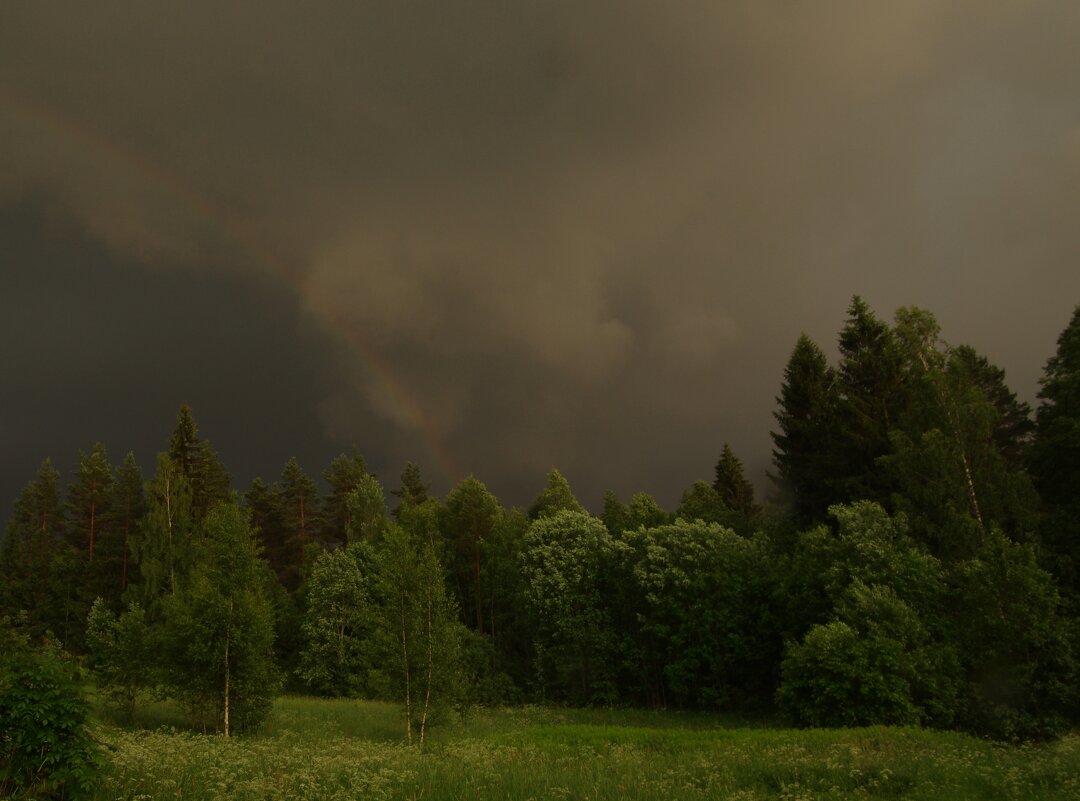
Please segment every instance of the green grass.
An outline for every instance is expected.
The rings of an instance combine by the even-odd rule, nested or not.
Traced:
[[[182,731],[183,717],[166,703],[142,707],[134,726],[120,727],[104,720],[97,724],[101,739],[109,745],[113,766],[99,795],[100,799],[261,799],[521,799],[735,799],[739,801],[821,799],[1069,799],[1080,799],[1080,737],[1074,735],[1046,745],[1017,747],[996,744],[959,734],[885,728],[798,731],[712,716],[625,710],[572,710],[531,707],[509,710],[480,710],[464,720],[446,721],[433,731],[424,754],[403,745],[400,711],[391,704],[288,697],[279,700],[262,735],[227,740]]]

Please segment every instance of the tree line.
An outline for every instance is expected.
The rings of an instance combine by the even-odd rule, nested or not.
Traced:
[[[100,443],[84,455],[66,488],[48,460],[17,499],[0,554],[0,616],[35,641],[50,637],[87,659],[116,705],[129,713],[145,693],[168,694],[185,704],[196,726],[227,733],[257,727],[279,689],[322,695],[396,699],[403,706],[407,739],[422,743],[429,724],[457,704],[534,702],[646,706],[779,713],[802,725],[919,724],[1014,738],[1051,736],[1077,721],[1080,581],[1080,306],[1074,314],[1044,372],[1036,413],[1009,389],[1003,372],[970,347],[945,343],[932,313],[904,307],[887,323],[856,296],[849,307],[834,363],[808,336],[799,337],[784,370],[772,436],[774,497],[760,504],[732,449],[723,444],[712,481],[696,481],[670,511],[642,492],[625,501],[607,492],[599,517],[585,510],[557,469],[529,508],[507,508],[473,475],[437,499],[412,463],[388,493],[357,452],[338,456],[322,473],[323,489],[292,459],[272,484],[257,478],[241,495],[186,405],[149,481],[130,453],[115,466]]]

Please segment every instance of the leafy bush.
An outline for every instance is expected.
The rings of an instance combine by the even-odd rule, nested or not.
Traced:
[[[0,632],[0,645],[4,646],[0,661],[0,796],[76,799],[92,797],[103,762],[102,754],[86,725],[88,707],[73,669],[54,648],[32,650],[25,641],[9,631]]]

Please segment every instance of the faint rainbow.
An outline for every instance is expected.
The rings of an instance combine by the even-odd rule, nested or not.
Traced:
[[[65,114],[38,100],[29,98],[0,83],[0,104],[26,120],[87,148],[174,199],[230,242],[239,247],[260,266],[288,285],[303,303],[305,292],[301,274],[265,245],[250,226],[215,203],[175,172],[108,138],[82,121]],[[351,321],[324,310],[314,309],[314,313],[324,329],[347,348],[390,395],[413,428],[419,433],[447,480],[452,483],[465,475],[457,461],[444,444],[421,405],[377,351],[372,348]]]

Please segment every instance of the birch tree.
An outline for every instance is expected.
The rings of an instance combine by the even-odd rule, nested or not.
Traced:
[[[211,726],[227,737],[235,731],[253,730],[267,717],[278,682],[272,656],[273,620],[270,602],[266,594],[268,569],[260,557],[245,512],[231,503],[213,507],[204,523],[205,538],[200,548],[200,558],[179,591],[165,599],[165,640],[169,646],[169,676],[172,693],[185,704],[204,730]]]
[[[406,742],[423,747],[428,727],[436,714],[465,697],[466,682],[461,664],[461,644],[463,628],[457,620],[457,609],[446,593],[442,565],[435,547],[429,542],[416,542],[402,526],[389,524],[379,556],[378,592],[382,599],[377,621],[377,644],[391,692],[403,702]]]

